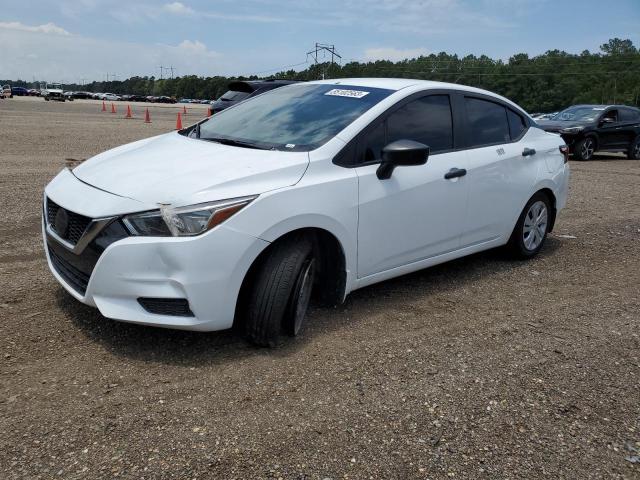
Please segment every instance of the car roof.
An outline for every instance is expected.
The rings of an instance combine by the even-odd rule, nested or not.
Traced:
[[[379,88],[397,91],[407,88],[412,87],[424,90],[444,89],[461,91],[494,97],[520,110],[525,113],[524,109],[510,100],[500,95],[490,91],[455,83],[450,83],[434,81],[402,78],[341,78],[337,79],[312,81],[307,83],[315,84],[347,85],[357,87]]]
[[[622,108],[639,109],[636,107],[627,105],[611,104],[578,104],[574,105],[570,105],[572,106],[566,108],[580,107],[589,108],[597,108],[601,109],[614,108]]]
[[[260,87],[268,85],[273,86],[282,86],[291,84],[295,83],[299,83],[298,81],[277,79],[270,79],[268,80],[243,80],[230,82],[228,85],[228,89],[234,91],[239,91],[243,92],[250,93],[260,88]]]

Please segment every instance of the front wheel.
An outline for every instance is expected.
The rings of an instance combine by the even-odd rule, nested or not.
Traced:
[[[256,345],[274,347],[283,332],[291,336],[299,334],[303,326],[316,276],[316,264],[313,251],[313,244],[310,238],[304,235],[294,235],[276,243],[258,267],[249,292],[244,321],[245,332],[247,339]]]
[[[542,248],[546,239],[550,223],[550,203],[546,194],[538,192],[527,203],[520,216],[513,231],[507,246],[510,251],[516,258],[525,259],[534,257]]]
[[[574,156],[577,160],[586,161],[591,159],[594,153],[596,148],[596,144],[594,139],[590,137],[586,137],[576,142],[574,149]]]
[[[640,160],[640,136],[638,136],[633,142],[630,147],[628,151],[627,156],[629,159]]]

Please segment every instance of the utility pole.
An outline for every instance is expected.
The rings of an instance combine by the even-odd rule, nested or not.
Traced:
[[[170,69],[171,73],[171,79],[175,78],[174,77],[174,68],[175,67],[171,66],[167,68]]]
[[[160,78],[162,81],[163,77],[163,72],[165,68],[165,67],[161,65],[158,67],[160,70]]]
[[[324,57],[326,57],[327,53],[331,55],[331,65],[335,64],[335,58],[342,59],[341,55],[338,54],[335,49],[335,45],[321,44],[316,42],[314,50],[307,52],[307,60],[310,55],[313,59],[316,66],[318,63],[318,55],[322,52]],[[326,69],[323,69],[322,74],[322,79],[325,80],[325,73]]]

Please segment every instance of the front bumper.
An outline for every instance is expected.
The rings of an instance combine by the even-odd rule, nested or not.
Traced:
[[[42,230],[48,264],[54,276],[70,294],[83,303],[98,308],[102,315],[112,319],[161,327],[203,331],[223,330],[232,327],[236,304],[242,282],[250,266],[268,242],[221,225],[202,235],[194,237],[128,237],[119,239],[110,244],[93,259],[92,268],[85,269],[80,258],[69,257],[73,252],[60,250],[66,248],[49,233],[43,218]],[[151,313],[139,302],[139,298],[164,299],[186,299],[192,316],[180,316]],[[55,255],[64,255],[87,273],[86,289],[78,288],[69,272],[62,271]],[[47,187],[46,195],[63,207],[73,211],[76,205],[68,203],[65,198],[53,196],[56,189]],[[101,197],[102,204],[110,200],[111,194],[93,189],[91,195]],[[81,255],[95,255],[95,251],[88,247]],[[80,182],[67,177],[66,182]],[[92,188],[83,184],[83,188]]]

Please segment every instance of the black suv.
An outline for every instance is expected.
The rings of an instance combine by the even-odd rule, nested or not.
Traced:
[[[273,79],[268,80],[244,81],[231,82],[228,86],[229,90],[217,100],[211,102],[211,107],[213,113],[218,112],[238,103],[250,97],[252,97],[273,89],[299,82],[285,80]]]
[[[640,159],[640,110],[633,107],[617,105],[574,105],[560,112],[551,119],[537,121],[538,125],[546,131],[560,134],[575,158],[579,160],[589,160],[593,155],[595,151],[620,152],[626,152],[628,159]]]

